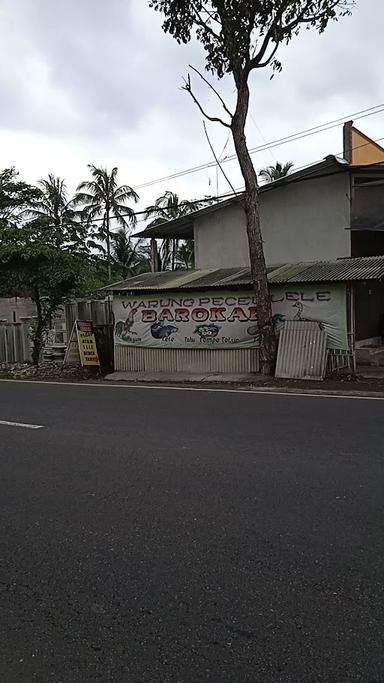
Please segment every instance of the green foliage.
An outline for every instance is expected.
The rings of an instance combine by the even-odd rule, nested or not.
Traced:
[[[10,295],[20,291],[35,302],[37,311],[37,319],[33,334],[33,362],[38,364],[43,344],[44,335],[52,317],[59,306],[73,296],[83,295],[93,287],[92,272],[87,258],[74,248],[64,248],[58,243],[54,234],[47,231],[45,225],[35,221],[20,227],[7,226],[0,228],[0,292]]]
[[[149,269],[148,251],[140,242],[133,245],[128,230],[137,222],[134,212],[127,204],[128,200],[138,201],[138,196],[128,185],[118,186],[117,179],[118,169],[113,167],[111,173],[90,165],[92,180],[80,183],[75,199],[69,198],[64,180],[51,174],[38,182],[36,188],[20,181],[14,167],[0,172],[0,294],[30,296],[36,305],[37,317],[33,332],[33,360],[37,365],[40,357],[45,333],[56,310],[72,297],[94,295],[110,278],[111,261],[108,257],[111,238],[113,243],[113,264],[116,277],[123,277]],[[114,219],[122,226],[116,235],[110,232],[110,219]],[[95,231],[93,226],[96,218],[102,218]],[[107,240],[107,259],[104,244]],[[81,212],[77,208],[81,203]]]
[[[287,176],[290,172],[294,165],[294,162],[290,161],[283,164],[276,162],[275,166],[274,164],[260,170],[259,175],[261,178],[267,182],[271,182],[282,178]]]
[[[79,184],[74,200],[74,205],[82,205],[82,214],[93,228],[91,235],[93,240],[99,240],[94,245],[106,243],[108,276],[110,282],[112,274],[111,263],[111,227],[110,222],[113,218],[121,228],[127,229],[136,225],[136,217],[134,211],[127,204],[131,201],[137,202],[139,198],[133,188],[127,185],[119,186],[117,180],[119,170],[115,166],[110,173],[107,169],[97,167],[92,164],[88,166],[93,180],[83,182]]]
[[[177,263],[179,268],[186,269],[190,269],[194,268],[195,264],[194,259],[194,244],[193,240],[187,240],[180,243],[177,252]]]
[[[38,195],[38,190],[32,186],[22,181],[18,180],[18,174],[13,167],[0,171],[0,227],[15,226],[20,220],[24,212],[36,198]]]
[[[80,183],[75,199],[69,198],[64,180],[51,174],[38,182],[36,188],[20,181],[14,167],[0,172],[0,294],[30,296],[36,304],[37,318],[33,336],[33,360],[37,364],[42,349],[44,334],[51,319],[58,307],[72,297],[93,295],[110,280],[111,262],[109,256],[110,238],[110,219],[115,219],[123,228],[112,238],[114,251],[114,269],[117,278],[149,269],[149,260],[147,252],[141,243],[133,245],[127,230],[137,222],[134,212],[126,203],[131,200],[137,202],[138,196],[128,185],[118,186],[117,179],[118,169],[113,167],[111,173],[90,165],[92,180]],[[95,231],[93,222],[98,218],[102,218]],[[107,251],[103,246],[107,240]]]
[[[235,78],[246,75],[254,68],[260,68],[270,63],[274,69],[281,69],[281,65],[275,56],[278,46],[282,43],[287,44],[299,32],[302,27],[313,28],[321,33],[325,30],[329,22],[349,13],[355,2],[346,0],[149,0],[149,6],[164,14],[163,29],[181,43],[189,42],[194,32],[206,51],[206,68],[220,78],[227,73],[233,73]]]
[[[167,191],[156,200],[154,205],[147,207],[145,218],[155,217],[147,226],[149,228],[180,217],[197,210],[201,208],[211,201],[181,200],[177,194],[170,191]],[[193,242],[188,242],[169,239],[164,239],[161,243],[158,252],[158,270],[174,270],[180,268],[190,268],[194,266],[193,251]]]
[[[134,211],[126,204],[130,201],[137,202],[139,198],[133,188],[127,185],[118,186],[117,178],[118,174],[118,170],[115,166],[110,173],[107,169],[99,168],[91,164],[87,166],[91,171],[92,181],[85,181],[79,184],[74,200],[75,204],[82,205],[82,210],[91,223],[94,219],[101,218],[106,219],[108,215],[116,220],[121,227],[134,227],[136,224],[136,217]],[[106,223],[104,219],[100,224],[100,228],[99,232],[102,239],[106,239]]]
[[[165,191],[165,193],[156,200],[154,205],[147,207],[145,216],[147,219],[152,216],[156,217],[147,227],[155,226],[159,224],[182,216],[197,210],[203,206],[204,202],[200,202],[195,200],[190,201],[186,200],[181,200],[177,194],[170,191]]]
[[[25,213],[34,221],[38,221],[40,226],[45,227],[47,231],[55,233],[55,238],[61,245],[68,244],[72,244],[77,246],[77,248],[83,248],[86,243],[87,233],[87,225],[85,221],[81,221],[81,214],[73,207],[73,202],[68,199],[67,187],[63,179],[56,177],[52,174],[49,174],[47,179],[41,179],[38,183],[36,190],[36,195],[31,201],[29,207]]]
[[[144,245],[143,240],[137,239],[133,240],[127,229],[121,228],[111,235],[112,241],[112,273],[114,279],[126,279],[150,270],[150,256],[148,248]]]

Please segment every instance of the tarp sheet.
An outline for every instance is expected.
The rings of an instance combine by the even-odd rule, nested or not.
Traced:
[[[184,292],[180,290],[173,293],[147,294],[115,298],[113,304],[115,319],[115,343],[122,345],[162,348],[228,348],[251,347],[257,345],[257,319],[254,293],[247,291]],[[332,348],[347,349],[346,289],[344,285],[335,284],[321,285],[275,286],[271,287],[273,319],[277,332],[285,320],[319,321],[328,333],[328,346]]]

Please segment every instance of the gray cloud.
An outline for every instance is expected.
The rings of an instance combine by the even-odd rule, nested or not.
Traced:
[[[163,37],[158,16],[147,8],[144,14],[139,13],[133,3],[126,0],[110,0],[106,2],[88,0],[53,3],[48,0],[17,0],[14,14],[14,2],[8,0],[5,5],[10,31],[3,25],[4,40],[0,49],[2,57],[13,59],[11,79],[5,69],[1,74],[1,88],[6,107],[1,116],[12,125],[17,125],[17,121],[37,127],[62,130],[66,123],[74,133],[103,136],[105,130],[109,136],[116,128],[129,129],[138,124],[154,106],[160,109],[160,113],[168,108],[170,96],[174,94],[174,83],[180,80],[179,49],[171,39]],[[176,112],[186,110],[186,104],[179,98],[173,98]],[[39,95],[44,97],[47,116],[39,107]],[[49,102],[50,96],[56,101],[56,108]],[[31,79],[35,81],[35,90],[31,89]]]
[[[90,161],[119,165],[126,181],[134,184],[212,159],[202,129],[201,118],[188,96],[179,89],[189,62],[202,66],[203,56],[197,43],[182,47],[161,31],[161,17],[148,7],[146,0],[67,0],[63,3],[44,0],[2,0],[0,15],[0,145],[5,163],[13,162],[31,179],[53,170],[67,175],[73,185],[86,173],[85,164]],[[256,73],[252,79],[252,104],[247,138],[252,146],[378,103],[383,89],[381,38],[384,10],[376,0],[361,0],[353,17],[331,26],[323,37],[304,31],[292,44],[282,50],[283,72],[270,81],[268,73]],[[255,165],[259,167],[274,160],[292,158],[298,165],[341,150],[341,130],[331,132],[255,156]],[[212,170],[157,186],[141,194],[152,197],[168,187],[192,196],[201,195],[215,187],[216,179]],[[361,123],[368,133],[380,137],[383,118],[378,116]],[[226,141],[226,131],[209,125],[212,141],[219,152]],[[196,87],[208,109],[217,110],[214,97],[197,82]],[[229,78],[219,84],[225,97],[230,102],[234,90]],[[232,181],[238,186],[242,181],[235,163],[228,166]],[[234,151],[230,142],[226,153]],[[220,188],[228,187],[221,179]]]

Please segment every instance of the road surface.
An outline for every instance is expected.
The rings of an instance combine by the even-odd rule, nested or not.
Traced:
[[[0,680],[9,683],[151,682],[282,683],[382,683],[384,679],[383,615],[384,540],[383,517],[384,401],[151,388],[97,387],[0,382]]]

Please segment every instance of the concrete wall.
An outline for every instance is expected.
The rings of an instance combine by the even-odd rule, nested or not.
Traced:
[[[36,309],[34,304],[31,299],[16,297],[10,298],[0,298],[0,320],[10,323],[15,322],[20,322],[20,319],[27,317],[34,317],[36,314]]]
[[[351,255],[350,244],[350,200],[349,173],[341,173],[336,175],[287,184],[261,194],[261,210],[264,245],[267,264],[275,265],[280,263],[331,259]],[[244,210],[239,206],[234,205],[201,217],[195,221],[194,232],[196,268],[212,269],[224,267],[249,266],[249,259]]]
[[[209,269],[248,266],[249,262],[248,244],[245,223],[245,215],[242,206],[232,205],[228,207],[200,217],[195,221],[194,228],[195,260],[197,269]]]

